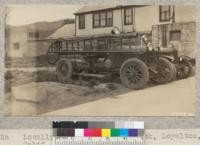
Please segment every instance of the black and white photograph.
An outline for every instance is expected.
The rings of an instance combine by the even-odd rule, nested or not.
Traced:
[[[195,5],[116,5],[107,4],[103,5],[6,5],[5,30],[5,98],[4,107],[6,116],[195,116],[195,88],[195,78],[196,66],[195,62],[196,54],[196,19],[197,11]]]

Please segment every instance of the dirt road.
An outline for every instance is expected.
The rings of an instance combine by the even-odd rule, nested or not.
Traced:
[[[13,67],[11,68],[5,68],[5,71],[16,71],[31,72],[46,71],[54,71],[57,69],[54,67],[34,67],[22,68],[18,67],[20,68],[15,67],[17,68]]]
[[[190,78],[182,80],[175,81],[167,84],[150,87],[146,88],[146,89],[134,91],[132,90],[125,91],[121,93],[116,94],[110,97],[107,97],[93,101],[66,108],[47,113],[41,115],[48,116],[64,116],[68,115],[73,116],[183,116],[185,115],[190,116],[194,115],[195,111],[195,77],[190,77]]]

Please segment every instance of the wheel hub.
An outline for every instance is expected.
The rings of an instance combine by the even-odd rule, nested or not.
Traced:
[[[140,81],[142,73],[141,74],[141,70],[135,65],[135,66],[130,65],[132,66],[129,66],[127,67],[126,76],[128,80],[132,83],[136,83]]]
[[[68,66],[64,64],[62,64],[61,67],[61,72],[62,74],[66,74],[68,71]]]
[[[120,78],[123,84],[129,88],[135,89],[139,89],[144,87],[148,82],[149,78],[149,73],[148,68],[144,62],[143,61],[136,58],[132,58],[125,61],[122,65],[120,69]]]

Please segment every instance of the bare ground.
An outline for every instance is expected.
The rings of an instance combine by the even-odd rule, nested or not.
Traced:
[[[6,94],[5,105],[5,111],[9,114],[10,114],[9,109],[10,111],[11,100],[12,88],[16,88],[19,86],[27,85],[31,85],[32,83],[36,82],[38,87],[45,89],[45,90],[47,94],[47,99],[46,101],[39,104],[40,107],[38,108],[40,113],[38,114],[44,113],[58,109],[60,109],[93,101],[107,97],[112,97],[114,93],[118,93],[122,90],[124,91],[128,91],[129,89],[123,87],[119,82],[119,80],[117,80],[113,83],[109,83],[109,80],[105,81],[105,80],[98,81],[93,79],[89,80],[88,79],[84,80],[79,80],[76,78],[69,84],[64,84],[57,82],[55,71],[49,71],[49,69],[43,70],[45,69],[39,69],[36,71],[34,70],[30,71],[30,68],[25,71],[26,70],[19,68],[21,69],[7,69],[6,73],[5,74],[5,90]],[[32,87],[34,88],[32,89],[38,89],[36,88]],[[20,111],[19,114],[20,116]]]
[[[149,87],[142,90],[133,90],[127,89],[125,92],[125,88],[119,87],[118,91],[112,91],[112,95],[108,95],[106,92],[104,97],[98,94],[96,100],[85,102],[81,104],[77,104],[71,107],[67,107],[63,109],[55,110],[55,111],[43,114],[43,115],[48,116],[66,116],[64,115],[71,116],[195,116],[195,77],[190,77],[190,78],[179,80],[169,83],[161,85]]]
[[[113,116],[115,114],[116,116],[121,114],[122,116],[126,114],[131,116],[138,115],[137,112],[139,112],[139,117],[141,114],[145,116],[145,109],[146,111],[146,115],[161,115],[165,116],[170,114],[169,112],[169,108],[174,109],[175,113],[180,111],[193,114],[194,112],[194,83],[194,78],[190,78],[183,80],[173,82],[168,84],[156,86],[155,84],[149,83],[147,87],[143,90],[136,91],[126,88],[122,85],[120,83],[119,79],[115,79],[114,81],[110,79],[104,80],[81,80],[81,81],[76,78],[69,84],[58,83],[56,78],[55,71],[51,69],[36,68],[32,69],[30,68],[27,70],[22,68],[20,69],[7,69],[5,76],[6,82],[5,86],[6,96],[5,105],[5,109],[8,115],[11,113],[9,112],[11,105],[11,88],[20,86],[25,85],[30,85],[34,82],[41,88],[45,89],[47,95],[46,97],[46,101],[39,103],[38,114],[29,114],[32,115],[37,115],[41,114],[50,115],[66,115],[64,114],[73,115],[68,112],[74,112],[75,117],[77,115],[81,115],[80,109],[87,111],[89,116],[91,115],[95,116],[95,112],[98,112],[98,115],[106,116],[107,115]],[[105,105],[105,109],[101,112],[99,109],[100,107]],[[179,92],[183,90],[188,93],[181,95]],[[177,103],[183,101],[180,106],[173,103],[173,102]],[[117,108],[117,109],[109,111],[111,107],[112,108]],[[137,107],[142,109],[129,109]],[[157,112],[160,106],[160,113]],[[190,83],[189,88],[186,84],[187,84]],[[127,110],[132,110],[131,112],[127,112]],[[153,108],[152,111],[149,107]],[[174,97],[176,99],[173,101]],[[162,108],[163,105],[166,106]],[[17,114],[20,115],[20,112]],[[91,107],[93,106],[96,108]]]

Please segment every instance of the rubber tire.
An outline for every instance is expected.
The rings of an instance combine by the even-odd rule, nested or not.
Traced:
[[[124,62],[123,63],[121,66],[120,71],[120,78],[123,85],[129,88],[134,89],[139,89],[144,88],[147,83],[148,83],[149,79],[149,71],[147,65],[142,61],[136,58],[130,58],[132,59],[128,59]],[[123,70],[125,66],[129,64],[130,63],[134,63],[140,67],[140,69],[144,75],[139,84],[132,84],[134,83],[130,84],[128,80],[129,79],[126,79],[123,75]]]
[[[185,59],[181,62],[185,63],[183,64],[186,65],[188,68],[189,66],[189,70],[188,74],[183,77],[184,76],[180,76],[178,72],[179,70],[177,72],[177,78],[179,79],[183,79],[187,78],[192,75],[193,71],[193,69],[192,65],[190,61],[186,59]]]
[[[156,78],[154,78],[158,76],[155,76],[151,79],[154,79],[152,80],[159,84],[162,84],[172,81],[174,76],[174,66],[172,65],[175,65],[171,63],[168,59],[160,57],[159,60],[159,62],[165,63],[169,69],[169,73],[170,72],[166,78],[165,80],[159,80]]]
[[[71,81],[72,73],[73,73],[73,69],[72,62],[68,59],[60,59],[57,64],[56,73],[58,81],[62,83],[66,83]],[[67,69],[68,69],[66,74],[63,74],[61,71],[61,67],[64,63],[67,67]]]
[[[175,81],[177,76],[177,69],[174,63],[173,65],[173,76],[171,81]]]

